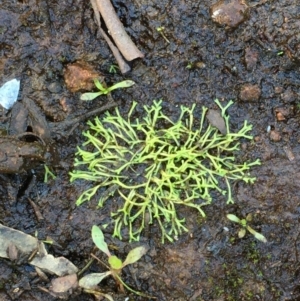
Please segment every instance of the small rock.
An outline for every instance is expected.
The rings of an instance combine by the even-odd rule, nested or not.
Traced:
[[[291,114],[291,108],[285,107],[277,107],[279,108],[275,108],[274,110],[277,121],[283,121],[289,118]]]
[[[248,150],[247,149],[247,144],[246,143],[242,143],[241,145],[241,149],[244,151]]]
[[[260,97],[261,93],[261,90],[258,85],[256,85],[246,84],[242,86],[240,91],[239,98],[243,101],[258,101]]]
[[[20,86],[20,80],[15,79],[11,79],[13,80],[8,81],[1,87],[0,88],[0,102],[1,106],[7,110],[9,110],[14,104],[17,100],[19,92]]]
[[[93,67],[87,63],[83,62],[74,62],[76,63],[69,64],[65,67],[64,72],[64,77],[65,83],[69,91],[73,92],[84,91],[88,91],[92,90],[95,86],[93,80],[96,78],[100,79],[102,76],[96,71],[95,71]]]
[[[54,82],[50,84],[47,87],[48,91],[52,93],[60,93],[62,89],[61,85],[57,82]]]
[[[70,111],[71,109],[70,104],[69,104],[67,99],[64,97],[62,97],[59,101],[59,102],[61,106],[63,111],[66,112]]]
[[[290,103],[296,101],[298,97],[296,93],[292,90],[289,87],[287,90],[283,92],[280,96],[283,102],[286,103]]]
[[[295,157],[290,146],[288,145],[289,146],[284,146],[283,149],[285,152],[289,160],[290,161],[294,161],[295,159]]]
[[[254,139],[255,142],[260,142],[261,141],[261,137],[259,136],[255,136]]]
[[[279,132],[275,130],[271,130],[269,136],[272,141],[277,142],[281,140],[281,136]]]
[[[245,51],[245,56],[244,56],[246,67],[247,70],[250,71],[254,70],[256,66],[258,58],[258,52],[250,48],[246,48]]]
[[[221,0],[212,6],[210,9],[212,19],[217,23],[221,25],[224,25],[229,28],[235,28],[240,24],[244,22],[247,19],[248,15],[249,8],[245,0],[234,0],[228,3],[224,3],[224,0]]]
[[[227,133],[227,131],[224,119],[221,115],[220,111],[216,110],[214,110],[210,109],[207,114],[206,116],[210,124],[215,127],[224,135],[228,134]]]
[[[279,112],[274,113],[276,114],[276,117],[277,121],[282,121],[286,120],[286,119],[283,114],[279,111]]]
[[[276,86],[274,90],[275,93],[278,94],[282,93],[283,91],[283,87],[279,86]]]

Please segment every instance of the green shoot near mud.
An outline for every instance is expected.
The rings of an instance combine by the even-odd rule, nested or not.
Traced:
[[[47,183],[49,178],[51,177],[52,179],[56,179],[56,176],[54,175],[46,164],[44,164],[45,173],[44,178],[44,183]]]
[[[92,239],[95,244],[102,252],[106,254],[108,258],[108,262],[109,266],[104,263],[94,255],[92,256],[95,258],[105,266],[109,271],[102,273],[92,273],[87,275],[80,279],[79,283],[80,287],[91,290],[105,278],[109,276],[112,276],[116,282],[119,288],[120,292],[125,293],[124,287],[130,291],[136,294],[144,297],[153,299],[153,297],[147,295],[140,292],[136,291],[131,288],[122,280],[121,275],[122,270],[126,265],[132,264],[136,262],[147,252],[148,248],[144,246],[137,247],[131,250],[128,254],[124,262],[116,256],[111,254],[105,241],[103,233],[98,226],[94,225],[92,229]],[[107,295],[102,294],[103,296],[108,297]]]
[[[247,215],[246,219],[241,219],[236,216],[237,215],[231,214],[227,214],[227,218],[231,221],[237,223],[241,226],[241,228],[238,233],[238,237],[241,238],[243,238],[246,234],[246,230],[247,230],[258,240],[265,243],[267,242],[267,239],[261,234],[256,231],[248,225],[248,221],[249,223],[252,219],[252,215],[250,214]]]
[[[170,42],[167,38],[164,33],[165,27],[158,27],[156,28],[157,32],[159,32],[168,44],[170,44]]]
[[[217,99],[215,102],[221,110],[221,114],[225,121],[227,134],[221,134],[218,129],[207,123],[205,116],[209,108],[202,107],[202,116],[195,121],[194,113],[195,105],[190,108],[181,106],[181,111],[177,120],[173,121],[162,112],[162,101],[154,101],[152,106],[144,106],[145,116],[137,118],[132,117],[138,103],[133,103],[127,118],[123,118],[117,109],[112,116],[108,111],[104,118],[88,122],[90,129],[82,134],[87,138],[82,147],[78,147],[75,162],[75,170],[70,173],[72,182],[78,179],[94,182],[94,186],[83,192],[75,204],[80,205],[98,195],[100,208],[111,199],[112,194],[118,206],[111,214],[114,225],[114,236],[122,239],[122,228],[128,228],[129,240],[139,240],[140,236],[146,225],[156,222],[162,233],[162,243],[166,238],[171,242],[184,232],[188,231],[185,225],[185,218],[178,215],[178,207],[185,206],[197,210],[204,218],[205,214],[203,207],[212,203],[212,191],[216,191],[227,198],[227,204],[235,202],[232,197],[231,182],[241,180],[247,183],[253,183],[256,179],[249,174],[250,167],[261,164],[259,160],[252,162],[236,163],[234,154],[239,150],[239,139],[253,139],[248,133],[253,127],[245,121],[241,129],[236,133],[231,132],[229,126],[229,118],[226,114],[226,109],[234,103],[230,101],[224,108]],[[106,191],[99,196],[98,190],[106,187]]]
[[[83,93],[80,98],[82,100],[89,101],[94,99],[101,95],[106,95],[110,93],[112,91],[116,89],[125,88],[130,87],[136,83],[130,80],[125,80],[121,82],[117,83],[110,87],[105,87],[105,85],[102,85],[98,79],[94,79],[95,86],[98,88],[99,92],[91,92]]]

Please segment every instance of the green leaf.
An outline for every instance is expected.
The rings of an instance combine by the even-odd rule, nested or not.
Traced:
[[[252,214],[250,213],[248,214],[247,214],[246,218],[247,222],[251,222],[252,220]]]
[[[121,260],[116,256],[110,256],[108,261],[111,268],[116,270],[120,270],[123,266],[123,264]]]
[[[134,81],[130,80],[126,80],[119,82],[112,86],[108,88],[107,89],[108,92],[110,92],[116,89],[123,88],[125,88],[133,86],[135,83]]]
[[[102,85],[98,79],[94,79],[94,83],[97,88],[102,92],[105,92],[106,90],[106,88]]]
[[[91,289],[95,287],[97,285],[106,277],[112,274],[111,270],[103,273],[92,273],[85,276],[79,280],[79,286],[86,289]]]
[[[53,178],[51,179],[56,179],[56,176],[51,171],[47,165],[44,165],[45,171],[44,179],[44,183],[47,183],[48,181],[48,176],[51,177]]]
[[[89,93],[84,93],[80,96],[80,100],[87,101],[89,101],[94,99],[103,94],[103,92],[87,92]]]
[[[246,229],[244,228],[243,228],[239,230],[238,235],[239,238],[243,238],[244,237],[246,233]]]
[[[111,256],[110,251],[109,253],[108,247],[104,239],[104,237],[103,233],[99,227],[95,225],[92,228],[92,239],[96,246],[109,257]]]
[[[257,232],[249,226],[247,226],[248,231],[258,240],[264,243],[267,243],[267,239],[261,234]]]
[[[242,219],[241,221],[240,219],[240,224],[244,227],[248,226],[247,225],[247,220],[246,219]]]
[[[124,260],[123,267],[124,267],[129,264],[131,264],[137,261],[144,255],[145,255],[148,250],[149,249],[145,246],[142,246],[135,248],[129,252],[127,256],[125,262]]]
[[[231,221],[235,222],[240,224],[241,222],[241,221],[236,215],[232,214],[227,214],[227,218]]]

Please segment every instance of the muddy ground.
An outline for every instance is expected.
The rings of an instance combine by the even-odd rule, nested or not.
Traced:
[[[108,100],[105,96],[88,103],[79,102],[79,94],[69,92],[64,84],[63,69],[67,64],[79,60],[87,61],[104,74],[108,83],[115,83],[125,78],[135,80],[136,86],[113,93],[114,99],[121,101],[120,111],[125,114],[134,99],[141,104],[151,104],[153,99],[164,99],[164,108],[170,115],[178,113],[179,106],[194,104],[215,108],[213,101],[216,97],[226,102],[231,99],[236,103],[228,110],[233,130],[240,128],[246,119],[253,125],[254,142],[245,142],[239,155],[242,160],[261,159],[262,165],[254,168],[251,173],[258,178],[254,185],[236,183],[233,188],[235,205],[226,205],[223,197],[216,194],[213,205],[206,208],[207,218],[202,220],[192,209],[184,209],[181,213],[186,219],[190,232],[181,236],[175,243],[161,243],[157,226],[151,226],[138,243],[131,244],[111,237],[112,233],[110,228],[104,233],[108,243],[116,247],[118,256],[124,259],[128,251],[136,245],[147,244],[151,249],[134,267],[124,269],[123,277],[127,284],[162,301],[278,300],[283,301],[300,300],[299,228],[300,210],[300,131],[299,69],[300,57],[300,7],[297,0],[250,1],[245,20],[234,28],[219,25],[212,19],[210,8],[216,1],[166,0],[112,1],[127,31],[146,57],[132,63],[132,71],[125,75],[109,73],[110,65],[116,63],[107,45],[99,35],[89,1],[38,1],[28,0],[12,1],[2,0],[0,6],[0,85],[13,78],[21,79],[20,101],[29,96],[41,109],[49,122],[60,122],[72,114],[82,114],[103,104]],[[109,206],[99,211],[93,201],[80,207],[75,206],[76,199],[89,184],[80,181],[70,185],[68,172],[73,168],[75,148],[83,142],[81,132],[87,128],[83,121],[69,137],[66,132],[53,133],[53,141],[60,158],[52,168],[57,178],[44,184],[44,166],[35,166],[35,173],[9,174],[0,175],[0,220],[2,224],[33,235],[37,232],[40,240],[49,236],[57,243],[49,247],[49,252],[56,256],[65,256],[80,268],[84,267],[93,248],[90,232],[92,225],[109,221]],[[40,279],[31,266],[25,264],[17,265],[6,259],[0,259],[0,300],[57,300],[39,288],[50,284]],[[254,218],[250,225],[268,239],[265,245],[248,233],[242,240],[237,237],[238,226],[226,220],[226,213],[233,213],[242,218],[252,212]],[[118,293],[114,281],[108,278],[100,287],[117,300],[146,300],[132,294],[123,295]],[[67,300],[94,300],[93,296],[75,290]],[[44,219],[37,219],[28,197],[36,203]],[[9,112],[2,112],[2,129],[7,127]],[[163,26],[169,44],[155,28]],[[88,271],[105,271],[96,262]],[[26,191],[28,184],[36,176],[36,180],[28,193]],[[246,96],[241,92],[255,86]],[[18,288],[24,291],[19,297]]]

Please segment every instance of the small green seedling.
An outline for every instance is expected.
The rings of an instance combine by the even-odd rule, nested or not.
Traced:
[[[186,69],[192,69],[193,67],[193,63],[192,62],[188,62],[187,67],[186,65]]]
[[[113,74],[117,73],[117,71],[119,68],[117,65],[111,64],[109,69],[109,73],[115,73]]]
[[[114,278],[121,292],[124,293],[124,287],[130,291],[138,295],[149,298],[154,298],[144,294],[136,291],[130,288],[121,278],[121,273],[123,268],[128,265],[136,262],[148,251],[148,247],[142,246],[132,249],[128,254],[124,262],[116,256],[111,254],[105,241],[103,233],[98,226],[94,225],[92,228],[92,237],[93,241],[98,248],[104,253],[108,256],[108,262],[109,266],[105,265],[109,270],[109,271],[102,273],[95,273],[89,274],[80,279],[79,284],[82,287],[89,290],[94,288],[98,284],[106,277],[110,275]]]
[[[51,171],[47,165],[44,165],[45,172],[44,179],[44,183],[47,183],[50,176],[52,179],[56,179],[56,176]]]
[[[248,225],[248,221],[249,223],[252,219],[252,215],[250,214],[247,215],[246,219],[241,219],[236,216],[237,215],[231,214],[227,214],[227,218],[231,221],[239,224],[239,225],[243,227],[239,230],[238,235],[239,238],[243,238],[245,235],[247,230],[258,240],[264,243],[268,242],[267,241],[267,239],[261,234],[256,231]]]
[[[99,92],[91,92],[83,93],[80,98],[81,100],[88,101],[92,100],[96,98],[101,95],[106,95],[108,94],[115,89],[126,88],[133,86],[136,83],[130,80],[125,80],[115,84],[114,85],[110,87],[106,87],[100,83],[101,82],[97,79],[94,79],[95,86],[98,88]]]
[[[159,32],[160,33],[167,43],[171,43],[170,42],[165,35],[164,32],[165,27],[158,27],[156,28],[157,32]]]

